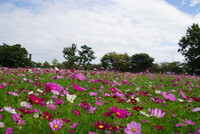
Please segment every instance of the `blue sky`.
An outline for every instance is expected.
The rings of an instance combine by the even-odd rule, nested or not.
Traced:
[[[0,43],[6,43],[10,45],[20,44],[28,50],[32,55],[33,60],[37,62],[42,62],[46,61],[51,62],[54,58],[62,62],[65,60],[62,53],[63,48],[69,46],[73,43],[77,44],[80,49],[80,45],[88,45],[94,50],[97,58],[93,63],[99,63],[102,56],[108,52],[127,53],[131,56],[136,53],[146,53],[155,59],[155,63],[178,61],[183,62],[184,58],[181,54],[177,52],[178,48],[177,44],[181,37],[186,34],[186,29],[194,23],[200,23],[200,0],[117,0],[0,0]]]
[[[167,0],[168,3],[173,5],[174,6],[179,10],[185,13],[192,14],[190,15],[194,15],[199,12],[200,12],[200,0],[196,0],[196,3],[195,1],[187,0]]]

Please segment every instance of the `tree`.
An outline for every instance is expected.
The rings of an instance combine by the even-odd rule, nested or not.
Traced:
[[[78,56],[76,56],[76,52],[78,51],[77,46],[78,45],[72,44],[72,46],[66,47],[64,48],[62,52],[63,52],[64,55],[63,56],[67,61],[68,65],[67,63],[68,66],[66,67],[70,68],[75,66],[75,64],[78,60]]]
[[[86,46],[88,45],[85,45],[81,46],[81,48],[82,50],[77,52],[79,52],[79,57],[78,61],[79,65],[85,68],[85,69],[89,69],[87,68],[91,65],[91,61],[96,58],[94,54],[95,52],[91,49],[93,48]]]
[[[19,44],[16,44],[12,46],[8,45],[4,43],[2,44],[4,45],[0,45],[0,65],[6,67],[22,67],[29,66],[31,61],[29,60],[32,58],[28,58],[28,53],[26,49]]]
[[[52,63],[54,67],[58,65],[59,63],[57,59],[53,59],[52,62]]]
[[[148,54],[142,53],[138,53],[140,54],[136,54],[132,55],[130,59],[131,69],[133,72],[140,72],[144,71],[149,68],[153,65],[154,58],[150,57]]]
[[[101,63],[104,68],[109,68],[118,70],[123,71],[129,71],[129,57],[127,53],[123,54],[119,54],[115,52],[111,52],[106,54],[101,58]]]
[[[188,28],[185,36],[181,37],[181,38],[178,43],[179,47],[178,52],[179,52],[184,56],[188,66],[191,69],[189,70],[192,74],[192,72],[200,72],[200,41],[200,28],[198,24],[193,24],[192,26]]]

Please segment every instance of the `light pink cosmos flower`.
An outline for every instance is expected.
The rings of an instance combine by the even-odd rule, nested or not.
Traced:
[[[0,128],[6,127],[4,126],[6,125],[2,122],[0,122]]]
[[[200,111],[200,107],[197,107],[193,109],[192,112],[199,112]]]
[[[85,76],[82,74],[76,74],[76,78],[80,80],[81,81],[86,80]]]
[[[127,124],[127,128],[125,128],[125,133],[128,134],[142,134],[141,124],[137,123],[133,121],[129,124]]]
[[[63,121],[60,119],[53,119],[53,121],[49,122],[49,126],[54,130],[56,131],[60,129],[61,129],[61,128],[63,125]]]
[[[150,113],[152,115],[159,118],[163,118],[166,114],[166,112],[161,109],[155,108],[157,109],[148,109],[148,110]]]
[[[196,123],[191,120],[186,119],[182,119],[182,121],[190,125],[196,125]]]
[[[164,98],[172,101],[176,101],[178,99],[171,93],[167,95],[167,93],[165,92],[160,93],[164,96],[162,97],[166,97]]]

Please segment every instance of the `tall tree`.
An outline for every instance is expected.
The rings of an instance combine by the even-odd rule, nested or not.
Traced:
[[[86,69],[91,65],[91,61],[95,59],[96,58],[94,54],[95,52],[91,49],[93,48],[86,46],[88,45],[85,45],[81,46],[81,48],[82,50],[77,52],[79,52],[79,60],[78,58],[79,65],[80,65]]]
[[[77,45],[73,44],[71,45],[73,46],[65,47],[62,52],[64,55],[63,56],[67,61],[68,67],[70,68],[75,66],[75,64],[78,60],[78,56],[76,54],[77,50],[78,52]]]
[[[22,67],[29,66],[30,61],[28,57],[28,53],[26,49],[19,44],[16,44],[11,46],[7,44],[3,43],[3,45],[0,45],[0,65],[6,67]]]
[[[192,26],[188,28],[185,36],[181,37],[181,38],[178,43],[179,47],[178,52],[179,52],[184,56],[188,66],[189,66],[190,72],[200,72],[200,41],[200,28],[198,24],[193,24]]]
[[[140,72],[144,71],[149,68],[153,65],[154,58],[150,57],[148,54],[142,53],[138,53],[140,54],[136,54],[132,55],[130,59],[131,69],[133,72]]]
[[[53,59],[52,62],[53,66],[57,66],[59,63],[57,59]]]

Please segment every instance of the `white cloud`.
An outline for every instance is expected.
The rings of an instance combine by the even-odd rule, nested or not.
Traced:
[[[200,0],[191,0],[191,2],[189,6],[196,6],[200,4]]]
[[[126,52],[130,55],[142,52],[146,53],[155,58],[155,62],[172,61],[172,52],[175,60],[182,61],[184,58],[177,51],[178,47],[177,43],[181,37],[185,34],[187,27],[191,26],[194,21],[198,21],[200,20],[198,16],[192,17],[181,12],[163,0],[142,0],[139,2],[136,0],[79,0],[54,0],[50,1],[31,0],[30,3],[26,4],[30,8],[20,7],[10,3],[0,5],[0,37],[1,43],[7,43],[11,45],[18,43],[22,44],[32,55],[33,60],[38,62],[39,61],[44,62],[45,60],[50,62],[55,58],[59,60],[60,62],[64,60],[62,53],[64,47],[69,46],[73,43],[77,44],[79,47],[85,44],[93,48],[97,57],[94,63],[99,63],[102,56],[106,53],[113,51],[120,53],[124,53]]]

